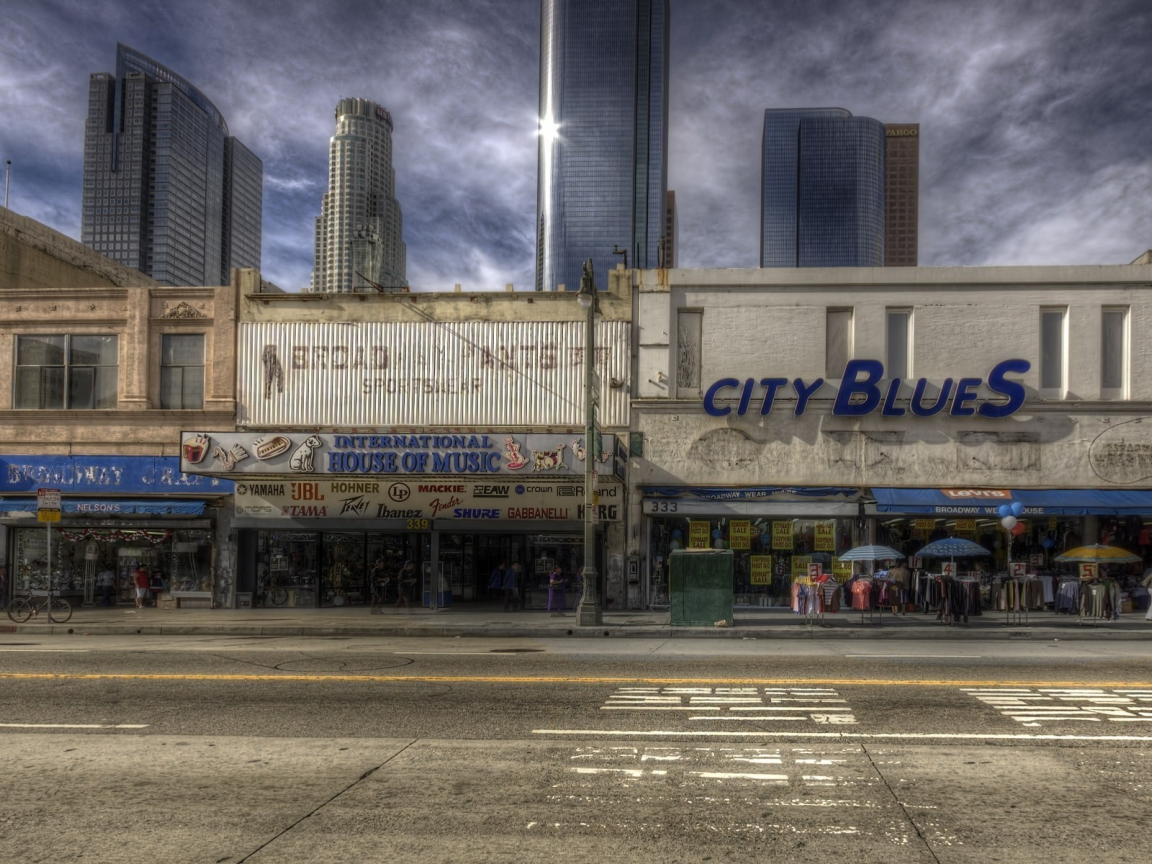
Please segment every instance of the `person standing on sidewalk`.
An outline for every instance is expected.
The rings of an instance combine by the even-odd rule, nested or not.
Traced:
[[[101,606],[112,606],[112,594],[115,578],[114,573],[110,567],[106,566],[97,574],[96,586],[101,592]]]
[[[397,577],[399,595],[395,605],[398,607],[403,603],[404,607],[410,609],[409,593],[415,585],[417,581],[416,572],[414,562],[406,560]]]
[[[504,611],[515,611],[518,594],[517,574],[518,570],[518,565],[514,564],[504,571],[502,583],[504,606]]]
[[[501,561],[491,572],[488,587],[490,599],[500,597],[503,589],[504,576],[507,566],[505,561]]]
[[[142,565],[135,570],[133,577],[133,581],[135,588],[135,609],[142,609],[149,589],[149,575],[147,570]]]
[[[561,568],[557,563],[549,574],[548,587],[548,596],[547,611],[555,617],[566,610],[565,581]],[[554,601],[557,607],[554,611]]]

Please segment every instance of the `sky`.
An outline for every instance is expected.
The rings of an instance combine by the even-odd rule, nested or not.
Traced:
[[[680,267],[755,267],[758,260],[760,148],[765,108],[836,106],[886,122],[920,123],[920,265],[1126,264],[1152,246],[1152,3],[1143,0],[671,0],[669,188],[677,192]],[[407,273],[413,290],[532,288],[535,238],[539,0],[164,0],[8,0],[0,17],[0,160],[12,160],[10,207],[79,239],[83,138],[89,73],[114,72],[116,42],[132,46],[189,79],[219,108],[233,133],[264,161],[263,275],[288,291],[304,288],[311,272],[313,226],[326,185],[328,148],[338,98],[358,95],[385,105],[394,119],[393,156],[407,248]]]

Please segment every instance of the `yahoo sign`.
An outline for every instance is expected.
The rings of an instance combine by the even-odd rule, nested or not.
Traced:
[[[952,416],[966,417],[976,415],[994,419],[1008,417],[1019,411],[1025,402],[1026,392],[1023,384],[1006,376],[1025,374],[1032,368],[1030,362],[1022,359],[1009,359],[996,364],[985,378],[945,378],[934,401],[927,405],[924,397],[929,381],[923,377],[917,380],[906,408],[896,404],[902,380],[892,378],[883,392],[884,366],[879,360],[848,360],[833,405],[832,414],[840,416],[864,416],[880,408],[882,416],[899,417],[909,413],[918,417],[932,417],[945,411]],[[731,405],[717,405],[717,398],[739,399],[735,414],[742,416],[758,406],[760,416],[770,414],[776,397],[784,388],[791,387],[796,397],[794,413],[798,416],[804,414],[810,400],[826,383],[822,377],[807,383],[799,377],[793,380],[782,378],[747,379],[723,378],[711,385],[705,393],[703,404],[705,412],[718,418],[733,412]],[[983,384],[1005,401],[985,401],[977,403],[977,389]],[[736,393],[720,395],[729,389]]]

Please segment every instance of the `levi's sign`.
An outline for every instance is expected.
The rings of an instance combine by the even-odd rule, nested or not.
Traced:
[[[831,413],[840,416],[865,416],[879,408],[882,416],[895,417],[910,414],[919,417],[931,417],[946,411],[952,416],[966,417],[976,415],[994,419],[1014,415],[1023,405],[1027,394],[1022,383],[1007,376],[1027,374],[1031,367],[1030,361],[1020,359],[1008,359],[996,364],[985,378],[945,378],[934,397],[925,396],[929,383],[924,377],[908,383],[914,387],[906,406],[897,404],[902,382],[901,378],[893,378],[884,385],[884,367],[880,361],[859,359],[847,361]],[[794,415],[804,415],[810,400],[827,384],[822,377],[813,380],[777,378],[748,379],[723,378],[711,385],[705,393],[703,405],[706,414],[719,417],[731,414],[743,415],[756,411],[763,416],[771,413],[776,397],[790,387],[796,396]],[[1003,401],[978,401],[978,387],[985,386]],[[738,400],[736,407],[716,404],[718,399]]]

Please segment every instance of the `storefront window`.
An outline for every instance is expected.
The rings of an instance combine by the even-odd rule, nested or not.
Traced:
[[[840,562],[838,556],[851,547],[852,523],[851,519],[685,518],[654,517],[652,521],[649,551],[650,606],[668,605],[668,570],[670,553],[676,549],[693,548],[731,549],[734,553],[734,604],[738,606],[789,606],[793,579],[808,576],[809,565],[815,564],[844,582],[852,573],[849,562]]]
[[[370,599],[365,577],[365,535],[358,533],[325,533],[323,538],[324,581],[322,605],[342,606],[364,604]]]
[[[524,607],[546,608],[548,596],[549,576],[554,566],[559,566],[564,579],[565,607],[572,609],[583,590],[582,576],[583,558],[583,537],[579,535],[528,535]]]
[[[257,537],[257,572],[255,605],[296,606],[315,607],[318,572],[318,534],[310,532],[285,532],[259,531]]]
[[[210,533],[205,530],[126,529],[64,528],[52,531],[52,589],[85,602],[134,602],[132,577],[137,569],[144,568],[149,575],[154,594],[212,592],[212,547]],[[48,589],[47,531],[42,528],[16,528],[15,533],[15,566],[13,570],[13,594],[18,595]]]

